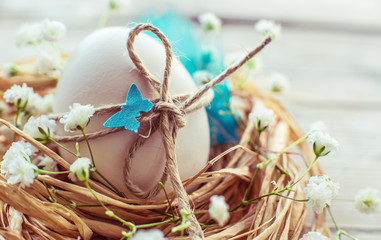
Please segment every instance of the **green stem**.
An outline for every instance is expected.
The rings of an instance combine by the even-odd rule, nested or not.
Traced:
[[[307,199],[297,199],[286,196],[278,193],[275,193],[274,195],[288,199],[295,201],[301,202],[305,202],[309,200]]]
[[[72,151],[56,141],[52,138],[49,136],[48,139],[49,140],[55,144],[59,147],[63,149],[73,155],[77,158],[79,157],[77,154]]]
[[[319,157],[320,156],[315,156],[315,158],[311,163],[302,176],[295,182],[288,187],[291,188],[294,186],[304,178],[311,169]]]
[[[90,144],[88,140],[88,138],[83,128],[80,128],[81,131],[84,137],[88,147],[92,162],[93,167],[96,168],[95,162],[92,151]]]
[[[174,211],[173,209],[170,201],[165,187],[163,183],[161,182],[159,182],[159,184],[162,188],[165,194],[166,199],[170,208],[172,215],[173,220],[175,217]]]
[[[54,172],[50,171],[39,169],[36,171],[40,174],[66,174],[71,172],[69,171]]]
[[[329,205],[327,205],[327,207],[328,211],[333,223],[334,223],[334,224],[336,231],[340,231],[340,229],[332,213],[331,209]]]
[[[110,190],[112,190],[121,197],[125,197],[125,194],[124,193],[119,191],[108,179],[95,168],[93,168],[93,171],[97,174],[113,189]]]
[[[178,218],[177,217],[174,221],[174,219],[170,219],[160,222],[152,223],[148,224],[136,225],[136,229],[147,228],[156,226],[165,224],[177,221],[178,220],[180,219]]]
[[[280,157],[282,155],[290,150],[301,143],[307,139],[308,135],[305,136],[297,140],[288,146],[284,148],[284,149],[275,155],[275,157],[271,158],[266,162],[261,165],[260,167],[263,168],[267,166],[271,163],[278,160]]]
[[[136,231],[136,227],[133,223],[129,222],[126,221],[122,219],[116,215],[104,205],[102,201],[98,198],[96,194],[89,185],[88,182],[88,180],[86,180],[83,182],[86,187],[94,197],[100,204],[104,209],[105,210],[107,215],[117,220],[123,224],[129,227],[131,232],[131,237]]]
[[[245,192],[243,197],[242,202],[245,202],[248,195],[252,187],[254,182],[259,170],[257,167],[256,169],[249,185]]]
[[[52,202],[57,202],[57,201],[50,192],[48,187],[45,181],[42,181],[42,182],[45,187],[47,191],[49,196],[49,200]]]

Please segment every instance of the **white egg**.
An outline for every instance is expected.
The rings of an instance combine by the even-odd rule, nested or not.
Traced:
[[[82,41],[70,57],[66,65],[56,90],[56,98],[54,106],[54,113],[69,112],[69,106],[74,103],[91,104],[97,107],[105,105],[125,103],[128,90],[133,83],[137,85],[144,98],[152,99],[158,96],[156,92],[137,70],[130,58],[126,46],[129,29],[120,27],[111,27],[94,32]],[[187,125],[179,131],[176,143],[176,152],[180,175],[182,179],[193,176],[206,165],[209,153],[209,127],[206,112],[203,108],[186,116]],[[130,131],[125,130],[105,136],[90,140],[96,164],[97,169],[120,190],[130,196],[124,182],[124,162],[129,149],[137,139],[138,135]],[[135,184],[146,191],[159,182],[164,169],[164,152],[160,132],[155,132],[138,152],[133,160],[130,177]],[[165,63],[165,51],[161,43],[145,34],[140,34],[136,37],[134,45],[135,50],[147,69],[155,76],[157,80],[162,82]],[[171,95],[195,92],[197,88],[188,72],[178,60],[174,59],[172,66],[169,91]],[[98,116],[94,116],[85,131],[89,133],[105,129],[102,124],[114,114],[105,114]],[[82,157],[89,155],[85,142],[80,142],[80,149]],[[75,160],[71,155],[60,149],[60,154],[71,163]],[[74,149],[75,142],[65,143],[68,148]],[[56,134],[63,135],[67,134],[61,128]]]

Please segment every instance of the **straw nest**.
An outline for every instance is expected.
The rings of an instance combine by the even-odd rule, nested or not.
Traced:
[[[0,198],[1,204],[0,239],[78,239],[78,235],[83,239],[120,239],[122,231],[126,231],[126,227],[108,217],[102,207],[77,207],[55,203],[50,200],[45,184],[58,202],[64,202],[69,199],[77,204],[99,204],[86,188],[71,182],[41,174],[30,187],[25,189],[7,183],[6,179],[0,174]],[[214,195],[223,195],[230,208],[239,204],[255,171],[257,162],[265,160],[250,146],[250,140],[256,138],[256,131],[253,125],[246,117],[254,109],[265,106],[274,110],[277,116],[277,124],[261,137],[260,149],[269,154],[279,151],[301,137],[302,133],[294,120],[278,101],[271,97],[262,95],[254,86],[247,84],[243,89],[232,92],[233,96],[241,99],[241,105],[236,107],[243,115],[239,144],[234,146],[219,146],[211,148],[212,156],[207,166],[195,176],[182,182],[186,186],[199,186],[188,197],[193,209],[197,212],[209,209],[209,198]],[[230,217],[226,225],[220,227],[214,224],[203,229],[206,239],[299,239],[304,231],[312,229],[328,233],[324,215],[315,216],[307,221],[307,204],[275,196],[270,196],[230,213]],[[146,224],[169,219],[158,212],[170,213],[169,205],[164,197],[157,200],[133,200],[120,197],[92,180],[90,184],[102,202],[106,205],[117,215],[136,224]],[[275,181],[280,188],[285,186],[301,175],[312,159],[310,147],[303,143],[282,156],[277,163],[287,170],[291,177],[286,176],[273,164],[259,171],[248,197],[250,199],[272,192],[274,185],[270,182]],[[25,75],[18,77],[18,81],[27,83],[41,93],[55,88],[53,81],[35,76]],[[8,124],[17,134],[57,161],[63,169],[68,168],[68,163],[53,151]],[[285,191],[285,195],[292,198],[304,199],[303,189],[306,179],[295,186],[295,191]],[[156,226],[170,239],[189,239],[178,237],[178,233],[172,233],[171,229],[175,224]],[[201,225],[212,223],[208,213],[201,213],[196,215]],[[174,211],[178,212],[178,202],[173,193],[169,194]],[[309,174],[313,175],[322,174],[319,166],[315,164]],[[0,85],[5,91],[11,83],[1,79]],[[4,146],[9,146],[11,140],[2,138]],[[4,125],[7,121],[0,120]],[[236,77],[232,76],[233,82]]]

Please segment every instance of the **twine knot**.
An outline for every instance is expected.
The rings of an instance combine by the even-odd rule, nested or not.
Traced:
[[[185,111],[181,110],[177,105],[173,103],[165,102],[159,101],[161,102],[156,103],[154,108],[153,111],[158,113],[161,115],[168,115],[170,120],[176,127],[181,128],[185,126],[186,124]]]

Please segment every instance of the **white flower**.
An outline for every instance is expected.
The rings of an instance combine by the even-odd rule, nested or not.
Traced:
[[[21,109],[26,107],[27,104],[31,95],[34,94],[33,88],[28,87],[25,83],[21,86],[17,85],[14,85],[4,93],[4,97],[7,103],[13,103],[16,107]]]
[[[37,64],[39,73],[41,74],[45,74],[49,76],[53,76],[56,72],[61,70],[62,66],[62,62],[60,57],[58,53],[51,51],[47,51],[49,52],[44,52],[40,54],[37,60]]]
[[[50,141],[49,138],[53,136],[56,129],[56,122],[53,120],[49,119],[46,115],[42,115],[42,116],[36,118],[32,116],[25,125],[23,131],[38,141],[42,143],[46,143]]]
[[[210,200],[211,204],[210,204],[208,212],[209,212],[209,214],[219,225],[220,226],[224,225],[227,221],[229,217],[229,206],[226,204],[224,196],[219,196],[215,195],[210,198]]]
[[[7,79],[11,77],[16,76],[21,70],[19,66],[13,63],[6,63],[3,65],[2,72],[2,77],[3,79]]]
[[[276,39],[274,38],[279,38],[281,33],[281,25],[276,23],[273,21],[262,19],[257,22],[254,27],[255,27],[255,30],[259,32],[263,37],[271,36],[271,38]]]
[[[266,109],[262,109],[256,110],[249,114],[249,119],[254,122],[256,128],[258,132],[261,132],[274,124],[276,119],[276,115],[274,114],[273,110],[265,108]]]
[[[25,157],[29,158],[31,156],[36,152],[37,152],[37,149],[30,144],[30,143],[22,141],[17,141],[19,142],[13,142],[8,151],[4,154],[2,163],[1,164],[1,168],[2,172],[6,172],[7,166],[8,165],[13,161],[21,156],[21,157],[25,158]]]
[[[137,231],[135,235],[133,236],[131,240],[165,240],[168,238],[165,238],[163,232],[157,229],[151,229],[149,230],[141,230]]]
[[[94,106],[90,105],[82,105],[78,103],[74,103],[73,106],[70,106],[70,112],[64,115],[60,120],[61,123],[64,124],[64,130],[68,132],[71,132],[76,130],[83,129],[87,126],[88,122],[95,112],[95,110]]]
[[[338,142],[327,133],[325,133],[321,131],[316,130],[309,133],[308,137],[308,141],[313,144],[313,150],[316,156],[324,156],[331,152],[333,153],[337,151],[339,147],[339,146]]]
[[[21,187],[29,186],[34,180],[37,174],[36,170],[38,170],[36,166],[30,162],[30,158],[37,150],[29,143],[20,141],[18,142],[14,142],[6,153],[3,157],[3,160],[1,164],[1,171],[9,183],[14,184],[20,183]]]
[[[338,184],[334,183],[328,176],[322,175],[312,176],[309,180],[309,182],[305,188],[305,193],[307,200],[308,198],[307,205],[310,206],[318,215],[322,212],[324,207],[331,204],[332,199],[336,197],[340,188]]]
[[[42,156],[38,156],[38,158],[37,158],[39,161],[37,165],[40,168],[47,171],[51,171],[54,172],[58,170],[57,163],[57,162],[53,160],[53,159],[46,155]]]
[[[218,32],[221,28],[221,21],[214,13],[210,12],[208,12],[201,14],[198,18],[198,20],[201,24],[202,25],[202,29],[206,32]]]
[[[368,187],[367,188],[360,190],[355,197],[355,206],[360,212],[367,213],[374,213],[379,210],[379,205],[381,200],[379,196],[378,195],[378,190]]]
[[[41,37],[46,40],[49,41],[56,41],[64,37],[66,33],[66,27],[63,23],[56,21],[52,21],[48,19],[45,19],[40,25],[40,29]]]
[[[299,240],[329,240],[329,238],[323,235],[319,232],[310,232],[308,233],[303,235],[303,237]]]
[[[270,76],[270,91],[273,92],[280,93],[278,92],[283,92],[288,89],[290,85],[288,80],[286,76],[282,74],[278,73],[275,73]]]
[[[213,78],[212,74],[211,74],[207,71],[201,70],[193,73],[193,77],[198,85],[203,85],[211,81]]]
[[[7,167],[3,169],[3,165],[2,168],[2,172],[7,180],[8,183],[12,184],[16,184],[20,183],[20,187],[24,188],[25,187],[29,187],[33,182],[37,174],[37,167],[33,164],[25,159],[23,156],[19,155],[20,156],[15,158],[5,166]]]
[[[40,35],[40,24],[34,23],[36,24],[26,24],[20,27],[16,36],[16,42],[17,46],[21,46],[34,45],[38,44],[41,40]]]
[[[88,158],[78,158],[70,167],[70,171],[69,178],[73,181],[78,181],[76,180],[83,182],[89,179],[90,175],[89,169],[90,169],[91,164],[91,160]]]

